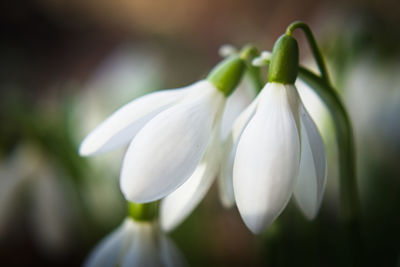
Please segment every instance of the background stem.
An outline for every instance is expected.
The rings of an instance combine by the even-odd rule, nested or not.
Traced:
[[[361,261],[360,252],[363,251],[362,246],[359,220],[360,216],[359,197],[357,184],[355,152],[355,148],[353,132],[349,117],[339,97],[331,84],[325,62],[310,28],[305,22],[297,21],[289,25],[285,33],[291,36],[294,30],[298,28],[302,29],[306,37],[322,77],[316,75],[304,68],[299,67],[299,77],[308,84],[309,84],[325,103],[333,117],[338,145],[340,184],[341,215],[342,221],[345,226],[346,233],[351,242],[351,252],[355,253],[354,258],[354,262],[349,265],[360,265]]]
[[[345,109],[335,90],[322,78],[302,67],[299,67],[299,77],[312,88],[316,92],[326,105],[330,112],[334,121],[336,136],[338,147],[340,182],[340,195],[341,219],[345,226],[347,234],[351,241],[352,250],[356,254],[354,258],[355,260],[354,264],[359,265],[361,257],[359,257],[362,250],[362,245],[360,232],[359,215],[359,197],[356,177],[355,158],[355,150],[352,127],[349,118]]]
[[[260,92],[263,87],[265,83],[262,78],[261,76],[261,72],[260,68],[252,65],[252,60],[260,55],[260,54],[256,47],[250,44],[248,44],[241,49],[240,53],[240,57],[245,61],[246,65],[246,74],[249,78],[253,85],[256,90],[256,95]]]

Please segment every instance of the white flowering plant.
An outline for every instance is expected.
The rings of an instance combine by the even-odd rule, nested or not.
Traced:
[[[167,241],[161,231],[170,231],[176,227],[195,209],[217,177],[222,202],[225,207],[236,205],[245,224],[253,234],[263,233],[284,210],[292,196],[307,219],[315,219],[321,205],[326,183],[327,164],[324,143],[317,127],[303,103],[295,85],[296,80],[300,79],[311,87],[326,105],[333,118],[339,150],[340,180],[344,223],[350,230],[358,221],[358,202],[354,162],[355,158],[351,125],[345,109],[332,85],[321,53],[309,27],[304,22],[293,22],[276,42],[272,51],[260,53],[254,46],[245,46],[241,51],[225,46],[220,52],[227,57],[209,72],[206,78],[183,88],[158,91],[136,99],[117,110],[86,137],[81,144],[79,152],[83,156],[90,156],[128,145],[122,164],[120,179],[120,188],[130,208],[130,215],[119,229],[99,245],[87,261],[86,266],[177,266],[184,262]],[[305,33],[320,71],[318,75],[299,65],[299,48],[292,32],[301,28]],[[268,82],[264,84],[259,68],[269,65]],[[358,233],[353,231],[351,241],[356,243]],[[244,96],[238,96],[241,91],[251,92]],[[235,97],[241,101],[232,101]]]

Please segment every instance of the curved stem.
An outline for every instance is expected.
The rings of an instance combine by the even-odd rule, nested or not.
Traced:
[[[250,44],[248,44],[243,47],[240,52],[240,56],[246,63],[246,73],[250,79],[256,89],[256,95],[260,92],[263,87],[265,83],[262,78],[261,75],[260,68],[252,65],[252,60],[260,55],[258,49],[254,46]]]
[[[359,210],[358,193],[356,177],[354,141],[352,127],[347,113],[338,95],[331,85],[325,63],[312,32],[307,24],[300,21],[296,21],[289,25],[285,33],[292,36],[293,31],[298,28],[302,29],[306,36],[320,71],[321,78],[303,67],[299,67],[299,77],[313,88],[327,106],[334,120],[337,140],[339,149],[340,176],[341,208],[343,218],[345,222],[351,224],[358,220]]]
[[[299,77],[311,87],[316,92],[326,105],[330,112],[334,121],[338,148],[340,180],[340,194],[341,216],[352,241],[353,248],[358,255],[361,250],[361,238],[359,224],[359,197],[357,184],[355,163],[356,163],[355,147],[352,127],[347,113],[339,97],[334,89],[322,78],[311,72],[303,67],[299,67]],[[360,257],[356,257],[356,261],[360,261]]]
[[[310,46],[312,52],[315,59],[320,72],[323,79],[328,85],[331,85],[330,81],[325,62],[319,49],[317,45],[317,43],[311,30],[307,24],[303,22],[299,21],[297,21],[292,23],[287,27],[286,34],[290,36],[293,34],[293,31],[299,28],[303,31],[305,35]]]

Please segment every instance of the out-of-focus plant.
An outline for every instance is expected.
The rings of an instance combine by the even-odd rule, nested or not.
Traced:
[[[91,124],[106,110],[120,104],[127,96],[136,97],[144,93],[147,88],[157,88],[158,81],[153,78],[158,71],[155,54],[144,48],[127,45],[117,48],[113,54],[101,64],[99,69],[87,84],[85,90],[79,90],[80,84],[70,83],[68,94],[59,95],[50,93],[33,100],[17,91],[6,96],[9,101],[3,103],[0,113],[3,125],[0,131],[1,178],[0,183],[1,192],[0,219],[1,240],[6,240],[15,226],[28,219],[23,225],[29,226],[28,232],[33,234],[28,239],[32,238],[38,241],[38,246],[51,255],[65,254],[82,248],[91,243],[106,229],[118,222],[124,212],[124,202],[113,177],[119,167],[116,154],[111,157],[92,160],[86,160],[79,157],[76,152],[78,140]],[[82,107],[86,108],[84,117],[82,113]],[[90,88],[96,88],[95,95]],[[110,96],[110,86],[114,89]],[[110,211],[104,214],[104,208]]]
[[[0,169],[1,185],[1,190],[0,195],[1,199],[0,216],[0,236],[5,237],[11,223],[16,221],[15,215],[22,215],[30,221],[33,232],[33,236],[38,243],[38,246],[50,253],[59,253],[70,246],[71,241],[70,234],[73,232],[77,222],[77,203],[73,186],[70,180],[63,176],[67,175],[57,166],[60,164],[53,161],[55,160],[47,156],[37,144],[26,142],[19,144],[8,158],[2,162]]]
[[[185,265],[185,261],[180,252],[168,237],[159,229],[158,216],[158,203],[140,204],[128,203],[128,215],[121,226],[120,226],[100,243],[89,256],[84,264],[86,267],[109,266],[166,266],[177,267]]]

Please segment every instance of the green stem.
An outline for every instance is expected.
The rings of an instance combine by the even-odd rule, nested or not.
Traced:
[[[302,29],[307,39],[321,74],[321,78],[304,68],[299,67],[299,77],[313,88],[314,90],[325,103],[331,114],[334,122],[338,147],[339,162],[340,184],[341,216],[351,242],[352,250],[355,254],[355,264],[360,266],[362,259],[359,252],[363,251],[361,239],[359,219],[360,217],[360,207],[356,172],[355,147],[352,126],[348,115],[339,97],[331,84],[325,62],[311,30],[308,25],[300,21],[296,21],[289,25],[285,34],[292,35],[293,31],[298,28]]]
[[[310,46],[312,52],[315,59],[320,72],[323,79],[329,85],[331,85],[330,81],[325,62],[323,58],[322,54],[319,49],[317,43],[311,30],[307,24],[303,22],[299,21],[295,21],[288,26],[286,32],[287,35],[292,36],[294,30],[300,28],[304,33]]]
[[[136,221],[152,221],[156,219],[157,219],[158,215],[159,205],[159,201],[154,201],[156,202],[144,203],[137,203],[127,202],[128,206],[128,213],[130,217]]]
[[[359,224],[359,197],[356,177],[355,158],[355,147],[352,128],[348,115],[339,97],[334,89],[322,78],[311,72],[303,67],[299,67],[299,77],[313,89],[325,103],[331,114],[334,121],[338,148],[340,180],[341,216],[352,242],[352,246],[358,256],[362,249],[361,244],[361,240]],[[360,257],[355,257],[359,264]]]
[[[285,34],[292,35],[293,31],[298,28],[302,29],[306,36],[318,66],[321,76],[320,77],[302,67],[299,68],[299,77],[311,86],[325,103],[330,111],[335,123],[336,136],[339,149],[340,177],[341,208],[343,219],[346,224],[352,224],[358,220],[359,206],[359,202],[357,184],[356,178],[354,141],[352,127],[347,113],[338,95],[331,85],[325,62],[311,30],[307,24],[300,21],[296,21],[289,25]]]
[[[260,54],[258,50],[254,45],[248,44],[243,47],[240,52],[240,57],[245,61],[246,65],[246,73],[245,73],[250,79],[256,89],[256,95],[260,92],[263,87],[265,83],[262,78],[261,76],[261,72],[260,68],[252,65],[252,60],[260,55]]]

